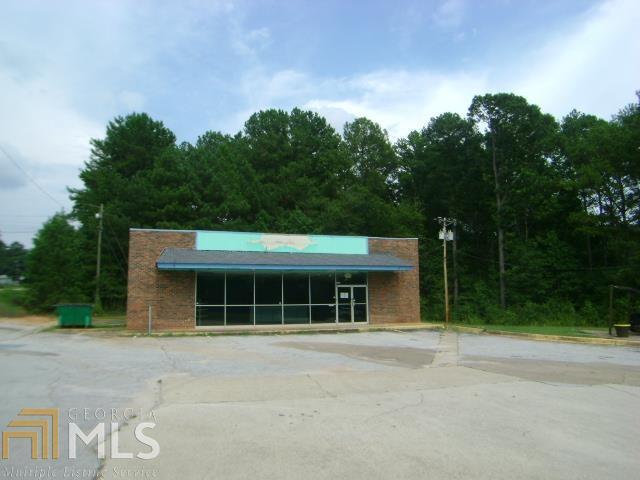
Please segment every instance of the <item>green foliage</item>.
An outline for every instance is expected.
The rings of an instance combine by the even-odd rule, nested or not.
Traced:
[[[625,106],[610,122],[574,111],[559,122],[518,95],[499,93],[474,97],[466,117],[448,112],[430,120],[426,126],[392,143],[386,131],[368,118],[358,118],[346,124],[341,135],[319,114],[294,108],[291,112],[272,109],[253,113],[236,136],[207,131],[193,144],[177,144],[174,133],[144,113],[118,117],[108,124],[105,138],[92,140],[92,154],[80,175],[84,187],[70,191],[74,204],[72,215],[82,225],[76,232],[63,216],[56,216],[42,228],[28,264],[31,304],[41,308],[59,301],[93,297],[99,204],[105,205],[101,297],[106,309],[121,309],[125,303],[129,227],[175,228],[420,237],[420,279],[424,319],[443,319],[442,243],[438,239],[438,217],[456,218],[456,244],[449,243],[449,272],[454,321],[470,323],[558,325],[595,325],[605,323],[608,283],[640,287],[637,273],[640,267],[640,105]],[[0,266],[8,249],[0,243]],[[637,307],[619,304],[616,311]]]
[[[24,315],[26,312],[25,307],[27,303],[27,290],[23,287],[5,286],[7,287],[0,287],[0,317],[15,317]]]
[[[0,239],[0,275],[5,275],[17,283],[24,276],[27,252],[23,245],[17,242],[13,242],[9,245],[7,245]]]
[[[569,326],[608,326],[608,320],[605,308],[597,309],[590,302],[586,302],[581,308],[577,308],[570,301],[555,299],[540,303],[536,303],[528,301],[520,305],[512,306],[506,309],[500,308],[494,301],[488,302],[477,299],[473,299],[478,302],[474,304],[464,303],[459,310],[454,320],[458,323],[474,325],[478,324],[497,325]],[[431,311],[424,320],[431,321],[442,321],[441,311]]]
[[[510,267],[508,271],[508,281],[511,291],[511,297],[516,305],[526,302],[544,303],[553,297],[569,301],[576,296],[580,289],[580,282],[576,275],[578,267],[572,248],[558,238],[556,232],[546,232],[545,234],[523,241],[516,239],[512,241],[509,249]]]
[[[81,302],[87,299],[81,288],[82,282],[80,258],[78,254],[81,248],[81,234],[69,223],[66,214],[56,214],[45,223],[34,239],[34,245],[27,258],[27,267],[25,283],[28,288],[28,304],[31,308],[42,311],[51,310],[56,303]]]
[[[587,328],[576,326],[522,325],[509,325],[505,324],[499,325],[493,325],[477,324],[472,327],[481,328],[488,332],[502,332],[546,335],[559,336],[582,337],[596,337],[606,333],[606,329],[602,328],[598,329],[591,326]]]

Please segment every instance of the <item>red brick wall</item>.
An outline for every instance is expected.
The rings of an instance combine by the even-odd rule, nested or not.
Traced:
[[[395,272],[370,272],[368,277],[369,299],[369,319],[371,324],[392,323],[411,323],[420,322],[419,268],[418,259],[418,239],[395,239],[369,238],[369,253],[387,253],[409,261],[415,268],[409,271]]]
[[[153,330],[190,329],[195,327],[195,272],[163,272],[156,269],[156,261],[163,249],[168,247],[187,248],[194,248],[196,232],[156,231],[130,230],[127,314],[127,328],[135,330],[146,330],[148,326],[148,305],[152,305],[152,326]]]
[[[156,269],[156,261],[163,249],[168,247],[187,248],[195,248],[195,232],[130,230],[127,314],[127,328],[134,330],[146,330],[148,326],[148,306],[152,305],[152,328],[156,330],[191,329],[195,327],[195,272],[163,272]],[[418,266],[418,243],[416,239],[393,239],[369,238],[369,253],[388,253],[407,260],[416,268],[405,272],[370,272],[369,277],[369,319],[371,324],[392,323],[412,323],[420,321],[419,277]]]

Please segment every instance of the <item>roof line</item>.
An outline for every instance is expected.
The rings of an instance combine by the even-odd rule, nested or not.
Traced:
[[[381,237],[371,236],[366,238],[370,239],[374,239],[393,240],[419,240],[419,238],[417,237]]]
[[[137,228],[131,227],[130,226],[129,231],[147,231],[168,232],[176,232],[193,233],[197,232],[197,230],[187,229],[165,229],[143,228]]]
[[[261,232],[247,231],[209,230],[187,229],[140,228],[130,227],[129,231],[147,231],[170,232],[183,232],[187,233],[210,232],[215,232],[235,234],[265,234],[274,235],[297,236],[304,235],[309,236],[332,237],[343,237],[360,238],[375,239],[398,240],[418,240],[418,237],[385,237],[354,235],[341,235],[337,234],[333,235],[329,234],[312,234],[314,233],[307,234],[303,233],[299,234],[285,233]]]
[[[289,233],[267,232],[243,231],[212,230],[197,230],[197,232],[208,233],[217,233],[240,234],[246,234],[267,235],[290,236],[303,236],[326,237],[340,237],[359,238],[366,239],[370,237],[359,235],[336,235],[326,234],[304,233]]]

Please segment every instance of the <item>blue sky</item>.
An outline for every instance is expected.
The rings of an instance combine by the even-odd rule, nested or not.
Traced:
[[[40,192],[26,176],[0,152],[0,239],[28,244],[43,220],[61,208],[70,209],[65,186],[78,186],[77,173],[89,155],[89,138],[103,136],[106,123],[115,116],[142,110],[165,122],[181,140],[193,141],[207,129],[235,133],[252,112],[271,107],[290,109],[295,106],[319,111],[340,131],[344,122],[365,115],[381,124],[394,140],[425,125],[431,117],[450,110],[464,114],[474,94],[512,90],[560,118],[574,108],[608,118],[622,106],[635,100],[634,91],[640,87],[640,33],[640,2],[630,0],[530,1],[526,0],[332,1],[210,1],[206,2],[96,1],[8,1],[4,1],[0,24],[0,144],[54,200]]]

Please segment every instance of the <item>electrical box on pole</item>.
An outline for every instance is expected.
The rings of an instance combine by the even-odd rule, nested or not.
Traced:
[[[441,226],[441,230],[439,232],[439,239],[443,241],[443,266],[444,288],[444,301],[445,307],[444,316],[445,326],[448,326],[450,319],[449,296],[448,281],[447,258],[447,241],[453,241],[453,232],[448,227],[451,225],[455,225],[456,221],[454,219],[450,219],[446,217],[439,217],[437,219]]]

